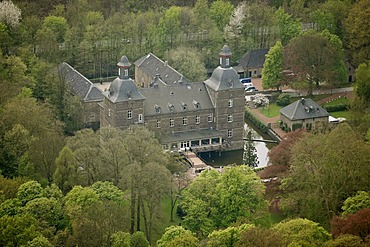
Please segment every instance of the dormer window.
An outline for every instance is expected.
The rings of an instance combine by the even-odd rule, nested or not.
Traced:
[[[182,110],[185,111],[187,110],[187,104],[183,102],[182,101],[181,106]]]
[[[170,103],[168,103],[168,107],[170,111],[170,112],[174,112],[174,105],[173,105]]]
[[[195,108],[196,109],[200,109],[200,103],[194,100],[193,99],[193,104]]]
[[[161,107],[157,105],[155,105],[155,110],[157,114],[160,114],[161,112]]]

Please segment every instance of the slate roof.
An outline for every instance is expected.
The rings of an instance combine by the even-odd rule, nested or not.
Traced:
[[[301,99],[296,101],[280,110],[280,114],[281,114],[287,117],[288,119],[293,120],[299,120],[311,118],[315,118],[328,117],[329,113],[319,105],[311,99],[309,98],[305,99]]]
[[[216,91],[225,90],[227,90],[231,88],[244,88],[239,79],[239,76],[235,70],[231,67],[227,68],[223,68],[219,65],[213,72],[211,77],[205,81],[205,84],[209,87]]]
[[[163,61],[153,54],[149,53],[148,55],[142,57],[135,62],[135,66],[141,69],[147,74],[151,77],[154,78],[158,73],[165,84],[171,85],[178,82],[182,76],[185,82],[188,82],[188,79],[184,78],[182,74],[181,74],[170,66],[169,67],[168,63]]]
[[[265,55],[268,53],[269,49],[265,48],[267,49],[261,49],[253,50],[247,53],[240,59],[239,60],[239,65],[245,68],[262,68],[264,64],[265,60]]]
[[[79,72],[67,63],[64,62],[58,66],[58,70],[60,74],[69,85],[72,92],[72,94],[79,96],[81,100],[86,102],[97,101],[101,101],[105,98],[101,90],[93,85],[93,83],[85,77]]]
[[[105,94],[105,96],[113,102],[119,102],[131,100],[136,100],[145,99],[145,98],[139,91],[133,80],[130,78],[126,79],[122,79],[118,77],[111,83],[111,84],[109,88]]]
[[[195,82],[193,83],[187,83],[179,84],[171,86],[160,83],[147,88],[140,88],[140,91],[146,99],[144,102],[144,114],[148,115],[165,114],[181,112],[202,110],[207,109],[213,109],[214,107],[211,101],[207,90],[203,82]],[[182,109],[186,106],[186,110]],[[156,111],[160,108],[159,112]]]

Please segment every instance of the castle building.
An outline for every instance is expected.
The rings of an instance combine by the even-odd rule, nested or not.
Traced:
[[[216,150],[222,151],[224,150],[243,149],[244,115],[244,90],[237,73],[230,65],[231,53],[229,48],[226,44],[220,51],[220,64],[213,72],[210,78],[201,82],[191,82],[167,64],[152,54],[143,57],[135,62],[135,81],[129,77],[129,69],[131,65],[126,56],[122,57],[118,63],[119,75],[103,94],[104,98],[100,103],[100,126],[109,126],[122,129],[126,129],[133,125],[142,125],[155,132],[165,149],[172,150],[184,150],[188,148],[198,152]]]

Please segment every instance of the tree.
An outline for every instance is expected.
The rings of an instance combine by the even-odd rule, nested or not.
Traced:
[[[43,236],[39,236],[35,238],[27,243],[27,246],[32,247],[50,247],[54,246],[49,242],[49,240]]]
[[[275,231],[288,241],[289,246],[323,246],[324,243],[330,239],[331,239],[331,235],[322,227],[318,223],[305,219],[298,218],[278,223],[273,228],[274,232]]]
[[[287,168],[291,166],[292,149],[295,143],[296,143],[304,136],[306,132],[303,130],[299,130],[287,133],[279,144],[271,149],[268,154],[269,158],[269,161],[274,165],[282,165],[286,167]]]
[[[181,226],[171,226],[167,228],[166,228],[165,232],[162,236],[157,242],[157,246],[160,247],[177,247],[175,246],[183,247],[187,246],[188,247],[194,247],[199,246],[199,240],[195,237],[191,231],[185,229]]]
[[[351,9],[345,22],[345,27],[346,35],[348,38],[348,47],[351,51],[353,55],[354,63],[357,65],[368,62],[370,58],[370,46],[368,41],[370,38],[369,26],[370,22],[370,2],[367,0],[362,0],[360,1],[356,1]]]
[[[275,45],[271,48],[266,56],[266,58],[262,72],[262,85],[264,89],[273,88],[279,89],[282,83],[283,60],[283,49],[282,45],[280,41],[277,41]]]
[[[285,67],[291,70],[294,74],[296,79],[300,81],[307,81],[308,85],[308,93],[312,94],[313,87],[315,84],[317,89],[322,82],[333,85],[339,85],[345,80],[345,71],[343,59],[343,52],[341,42],[338,37],[327,32],[318,33],[313,31],[308,31],[290,41],[288,45],[285,47],[284,54],[284,61]]]
[[[363,241],[369,236],[370,232],[370,228],[369,224],[370,218],[370,208],[364,208],[353,214],[349,214],[345,216],[341,217],[335,216],[331,222],[331,230],[333,235],[337,237],[343,234],[349,234],[360,237]]]
[[[301,33],[301,23],[299,19],[293,19],[293,17],[289,14],[284,12],[283,8],[279,8],[275,13],[278,23],[281,42],[283,46],[286,46],[290,41],[291,40],[296,37]]]
[[[111,237],[112,245],[110,246],[115,247],[130,247],[130,234],[126,232],[119,231],[114,233],[113,233]]]
[[[345,200],[343,204],[342,209],[343,211],[342,216],[345,216],[349,214],[353,214],[357,212],[362,209],[366,208],[370,208],[370,193],[368,192],[362,191],[358,191],[355,196],[350,197]]]
[[[0,218],[0,246],[25,246],[28,242],[41,235],[41,229],[38,225],[37,219],[28,214],[22,214],[14,216],[4,216]]]
[[[20,186],[17,193],[17,200],[18,198],[23,205],[24,205],[28,202],[33,200],[37,198],[43,197],[44,190],[43,189],[39,183],[35,181],[28,181]]]
[[[171,66],[182,74],[191,81],[198,82],[205,80],[207,76],[205,65],[204,65],[198,52],[194,48],[186,47],[179,47],[174,50],[171,50],[166,54],[166,58]]]
[[[230,224],[238,222],[245,223],[253,223],[266,225],[267,205],[263,198],[263,186],[256,175],[249,167],[242,165],[243,166],[226,167],[224,173],[219,173],[213,170],[207,171],[203,171],[188,187],[182,194],[181,206],[186,213],[183,223],[187,228],[201,236],[205,236],[217,229],[230,226]]]
[[[241,243],[240,239],[242,233],[254,228],[256,227],[253,225],[243,224],[238,227],[232,227],[232,226],[222,230],[216,230],[209,234],[207,240],[207,247],[228,246],[237,246]]]
[[[257,167],[259,162],[258,160],[257,151],[253,142],[252,137],[252,132],[248,130],[246,138],[244,141],[244,142],[243,163],[251,167]]]
[[[131,235],[130,246],[131,247],[149,247],[150,245],[143,232],[137,231]]]
[[[159,25],[162,32],[162,40],[165,50],[169,49],[174,47],[174,44],[177,40],[177,36],[179,35],[180,31],[179,25],[180,23],[180,19],[181,7],[174,6],[170,8],[165,12],[165,15],[161,20]]]
[[[308,135],[302,138],[296,143],[292,149],[292,153],[290,173],[282,182],[282,187],[286,193],[280,204],[282,208],[287,214],[304,217],[327,226],[333,216],[338,214],[343,203],[347,198],[360,190],[367,190],[369,181],[368,175],[369,171],[368,163],[370,159],[369,145],[355,135],[357,134],[348,124],[344,123],[337,126],[332,132],[323,134]],[[357,155],[353,155],[354,151]]]
[[[72,152],[68,147],[64,147],[61,151],[55,163],[56,163],[56,168],[55,172],[53,176],[54,181],[62,190],[64,194],[65,194],[70,191],[73,187],[73,186],[77,184],[77,167],[75,159]]]
[[[330,240],[327,242],[326,242],[325,246],[330,247],[339,247],[343,246],[350,247],[355,247],[364,246],[362,241],[360,237],[348,234],[343,234],[332,240]]]
[[[21,18],[21,10],[15,5],[14,5],[12,1],[7,0],[5,1],[0,2],[0,21],[6,23],[10,28],[14,28],[17,27]]]
[[[230,2],[222,0],[217,0],[213,2],[212,1],[209,12],[211,19],[215,22],[220,31],[223,31],[226,25],[229,21],[232,13],[234,9],[233,5]]]
[[[368,64],[364,63],[360,64],[356,71],[356,75],[355,90],[356,95],[362,100],[365,105],[370,106],[370,60]]]

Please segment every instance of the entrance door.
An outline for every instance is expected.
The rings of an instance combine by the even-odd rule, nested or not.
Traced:
[[[191,147],[190,146],[190,141],[182,141],[180,144],[180,148],[183,149]]]

